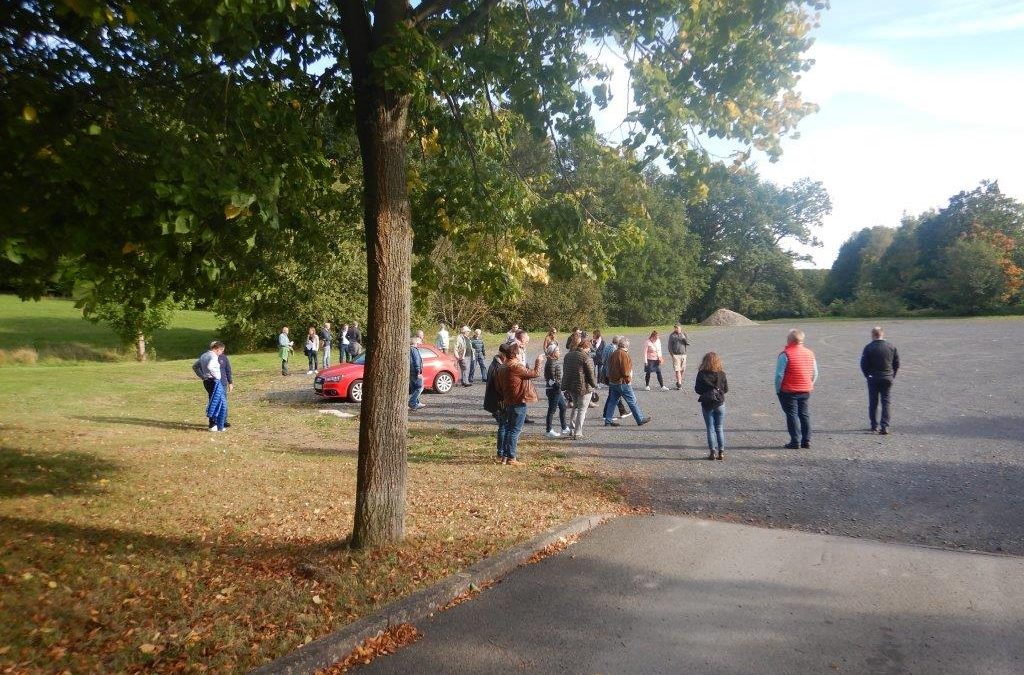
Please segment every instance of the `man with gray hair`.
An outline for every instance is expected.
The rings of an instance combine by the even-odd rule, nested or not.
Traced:
[[[818,377],[818,368],[814,353],[804,346],[805,333],[799,329],[790,329],[787,338],[787,347],[778,355],[775,374],[775,388],[781,405],[785,413],[790,440],[784,447],[788,449],[810,449],[811,429],[809,406],[809,398]],[[800,435],[798,439],[798,427]]]
[[[625,400],[638,426],[645,425],[651,420],[651,416],[644,417],[639,409],[636,398],[631,386],[632,374],[632,363],[628,353],[630,342],[625,336],[618,336],[617,348],[610,358],[608,365],[609,395],[604,408],[604,422],[606,426],[619,426],[618,422],[612,420],[611,415],[620,399]]]
[[[860,367],[867,381],[869,401],[868,413],[871,431],[887,436],[890,422],[890,394],[892,385],[900,366],[899,356],[896,347],[884,339],[884,331],[880,326],[876,326],[871,330],[872,340],[864,349],[860,361]],[[877,416],[879,402],[881,402],[881,420]]]

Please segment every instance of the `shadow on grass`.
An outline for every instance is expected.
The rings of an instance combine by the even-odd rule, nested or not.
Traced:
[[[97,479],[112,474],[117,468],[115,464],[85,453],[69,451],[54,454],[48,453],[36,453],[6,446],[0,446],[0,498],[11,498],[36,495],[51,494],[56,496],[80,494],[94,491]]]
[[[106,416],[77,416],[73,419],[104,424],[120,424],[174,430],[207,430],[206,424],[200,424],[143,418]]]
[[[262,539],[229,539],[217,542],[205,541],[196,537],[161,535],[121,529],[48,521],[40,519],[0,516],[0,529],[6,533],[48,536],[65,540],[67,552],[75,551],[79,544],[97,545],[104,549],[123,549],[130,543],[134,552],[142,554],[155,553],[170,559],[185,558],[199,551],[209,551],[246,560],[257,567],[261,561],[282,556],[294,559],[315,559],[336,551],[348,549],[348,537],[331,541],[321,541],[310,543],[285,542],[268,544]],[[74,557],[74,553],[68,553],[68,557]]]
[[[263,397],[271,404],[292,407],[299,407],[306,408],[329,402],[333,404],[340,402],[336,399],[326,400],[316,395],[312,389],[312,379],[307,389],[296,390],[292,389],[266,392]],[[337,409],[348,409],[344,406]],[[352,407],[358,409],[358,405]]]

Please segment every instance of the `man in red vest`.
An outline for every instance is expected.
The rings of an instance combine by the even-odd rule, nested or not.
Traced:
[[[775,386],[780,403],[786,416],[790,442],[783,447],[789,449],[810,448],[811,427],[808,401],[818,376],[818,369],[814,353],[804,346],[805,333],[798,329],[793,329],[788,332],[787,347],[778,355],[775,377]],[[798,425],[800,432],[799,440],[797,435]]]

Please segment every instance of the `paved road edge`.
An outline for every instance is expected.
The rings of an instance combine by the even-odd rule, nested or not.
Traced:
[[[484,583],[501,578],[524,563],[537,552],[557,542],[562,538],[578,535],[589,531],[615,516],[611,514],[596,514],[578,518],[550,529],[530,540],[479,562],[463,571],[452,575],[433,585],[387,605],[377,612],[354,622],[333,633],[312,642],[282,657],[251,671],[251,675],[306,675],[330,666],[344,658],[366,639],[380,634],[390,626],[406,622],[413,623],[437,611],[451,600]]]

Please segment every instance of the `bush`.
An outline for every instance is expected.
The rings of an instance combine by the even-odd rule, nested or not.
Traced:
[[[835,300],[829,307],[831,313],[842,316],[867,318],[872,317],[892,317],[907,316],[909,313],[907,308],[897,296],[871,288],[862,288],[857,293],[855,299],[847,303]]]

